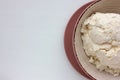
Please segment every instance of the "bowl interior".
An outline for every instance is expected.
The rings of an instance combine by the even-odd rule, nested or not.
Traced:
[[[120,76],[116,77],[115,77],[112,75],[105,72],[101,72],[96,69],[94,65],[90,64],[88,61],[88,57],[86,55],[82,46],[81,34],[80,33],[81,26],[85,19],[87,18],[92,14],[96,12],[111,13],[119,13],[120,15],[120,0],[99,0],[97,1],[93,4],[92,4],[86,9],[84,13],[80,19],[78,24],[76,28],[74,40],[75,44],[74,47],[75,45],[75,50],[78,58],[82,66],[88,74],[89,74],[93,77],[98,80],[119,80],[120,78]]]

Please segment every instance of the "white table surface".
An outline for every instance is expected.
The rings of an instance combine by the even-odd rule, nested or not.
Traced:
[[[88,2],[92,0],[0,0],[0,80],[87,80],[82,76],[72,67],[67,58],[64,49],[63,41],[65,28],[66,28],[66,25],[69,20],[71,16],[79,7]]]

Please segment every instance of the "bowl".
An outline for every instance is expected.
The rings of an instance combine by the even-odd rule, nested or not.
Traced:
[[[65,32],[65,36],[64,40],[66,55],[67,53],[68,58],[72,64],[75,69],[80,73],[87,78],[91,80],[119,80],[120,78],[120,76],[116,77],[115,77],[112,75],[108,73],[103,71],[101,72],[97,70],[95,66],[88,62],[89,60],[85,53],[83,48],[81,36],[80,32],[81,26],[85,19],[86,19],[94,13],[96,12],[109,13],[119,13],[120,15],[120,0],[95,0],[97,1],[93,1],[87,4],[82,7],[73,15],[68,24]]]

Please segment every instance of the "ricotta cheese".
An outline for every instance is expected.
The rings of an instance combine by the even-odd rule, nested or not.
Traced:
[[[83,47],[87,56],[89,57],[89,62],[95,65],[97,69],[101,71],[105,71],[110,73],[114,75],[114,76],[118,76],[120,73],[120,14],[114,13],[104,13],[96,12],[96,13],[91,15],[88,19],[86,19],[82,25],[81,32],[83,43]]]

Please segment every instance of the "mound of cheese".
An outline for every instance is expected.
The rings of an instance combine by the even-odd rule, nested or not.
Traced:
[[[88,19],[85,20],[82,26],[81,31],[82,38],[83,42],[83,46],[86,53],[89,58],[89,62],[95,65],[97,69],[99,69],[101,71],[105,71],[110,73],[114,75],[114,76],[118,76],[120,73],[120,14],[114,13],[104,13],[96,12],[96,13],[91,15]]]

